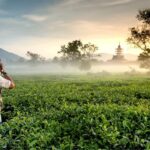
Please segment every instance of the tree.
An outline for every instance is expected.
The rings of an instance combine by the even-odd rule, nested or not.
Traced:
[[[57,53],[62,53],[64,58],[66,58],[66,59],[71,61],[75,61],[83,59],[88,59],[90,60],[95,52],[98,50],[98,46],[97,48],[94,44],[88,43],[89,44],[84,44],[79,40],[74,40],[76,41],[69,42],[67,46],[63,45],[62,47],[61,45],[61,50]]]
[[[81,60],[80,64],[79,65],[79,69],[85,71],[86,70],[90,70],[92,66],[90,61],[88,60]]]
[[[63,54],[62,58],[59,60],[61,60],[61,64],[63,64],[63,66],[68,63],[68,62],[73,64],[78,65],[79,69],[84,70],[89,70],[91,67],[91,59],[98,48],[93,44],[89,43],[88,44],[84,44],[79,40],[75,40],[73,41],[68,43],[68,44],[66,47],[65,45],[61,46],[61,50],[57,53]]]
[[[129,38],[126,40],[131,44],[132,44],[136,47],[141,49],[142,51],[138,57],[138,59],[141,63],[141,67],[145,68],[150,69],[150,9],[146,9],[138,12],[140,13],[137,16],[138,21],[142,22],[141,23],[140,25],[136,27],[132,27],[130,30],[131,34]]]
[[[59,59],[56,55],[52,60],[53,63],[58,63],[59,61]]]
[[[79,60],[81,58],[81,54],[80,50],[82,47],[82,42],[79,40],[74,40],[76,41],[69,42],[67,46],[63,45],[62,47],[61,45],[61,50],[57,53],[62,53],[64,58],[70,62],[74,62]]]
[[[29,51],[28,50],[26,55],[31,58],[30,59],[29,61],[33,63],[44,62],[45,62],[45,58],[36,53],[33,53]]]
[[[89,44],[84,44],[82,47],[81,51],[82,55],[82,57],[79,67],[80,70],[90,70],[92,66],[92,60],[94,53],[98,50],[98,46],[97,48],[94,44],[88,43]]]
[[[91,57],[93,57],[93,55],[98,49],[98,47],[93,44],[89,43],[88,44],[84,44],[81,50],[82,50],[83,54],[82,55],[83,57],[89,59],[90,61]]]

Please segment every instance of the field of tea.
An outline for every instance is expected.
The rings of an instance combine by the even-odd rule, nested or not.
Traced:
[[[127,150],[127,149],[134,150],[150,149],[150,77],[131,77],[88,75],[77,76],[69,75],[58,75],[56,76],[52,75],[48,76],[15,76],[16,89],[10,91],[6,90],[3,91],[4,108],[2,114],[4,123],[0,127],[0,150],[58,150],[75,150],[79,149],[94,150],[102,149]]]

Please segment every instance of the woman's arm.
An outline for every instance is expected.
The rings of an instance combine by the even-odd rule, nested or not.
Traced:
[[[11,89],[15,88],[15,84],[13,80],[6,72],[2,71],[1,72],[1,73],[3,77],[4,78],[10,81],[10,84],[9,89]]]

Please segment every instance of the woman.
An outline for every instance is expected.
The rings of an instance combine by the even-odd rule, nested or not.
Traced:
[[[0,61],[0,75],[1,73],[0,78],[0,125],[2,123],[1,112],[3,106],[2,95],[2,88],[13,89],[15,86],[15,84],[10,76],[5,72],[3,68],[3,65]]]

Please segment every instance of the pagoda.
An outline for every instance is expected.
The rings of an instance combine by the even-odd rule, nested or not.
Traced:
[[[123,53],[123,50],[120,44],[120,42],[118,46],[116,49],[116,53],[117,54],[113,55],[113,57],[111,61],[118,61],[116,62],[120,61],[118,62],[122,61],[126,61],[125,60]]]

